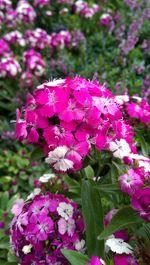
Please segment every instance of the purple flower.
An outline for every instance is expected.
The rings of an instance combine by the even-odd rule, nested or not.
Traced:
[[[143,188],[145,189],[140,189],[135,192],[132,198],[132,206],[135,210],[139,211],[140,216],[147,221],[150,222],[150,188]]]
[[[5,227],[5,223],[2,221],[0,221],[0,229],[3,229]]]
[[[41,194],[37,195],[31,200],[26,201],[18,215],[16,215],[12,221],[11,230],[11,241],[12,247],[18,258],[20,263],[24,265],[29,264],[41,264],[45,265],[52,264],[63,264],[68,265],[69,263],[61,253],[61,249],[65,248],[73,250],[77,250],[77,246],[82,253],[84,249],[84,245],[83,234],[84,230],[83,219],[80,213],[77,209],[77,205],[73,202],[62,195],[54,195],[49,192],[45,194]]]

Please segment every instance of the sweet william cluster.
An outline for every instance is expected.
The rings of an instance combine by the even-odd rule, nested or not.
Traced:
[[[33,95],[29,94],[27,98],[26,105],[23,111],[24,115],[23,120],[21,112],[17,109],[16,135],[19,140],[27,139],[31,143],[40,145],[48,156],[46,160],[56,171],[65,172],[68,170],[72,171],[76,171],[82,168],[82,163],[84,159],[89,153],[93,145],[99,150],[110,150],[117,157],[121,159],[132,152],[136,152],[136,148],[133,144],[132,139],[133,134],[132,129],[124,120],[119,105],[114,101],[114,97],[110,91],[105,87],[96,82],[92,82],[80,77],[76,77],[72,79],[68,78],[45,83],[39,86],[34,90]]]
[[[85,247],[83,237],[84,229],[84,225],[82,217],[80,213],[77,208],[77,204],[66,198],[62,195],[55,195],[48,192],[45,194],[41,194],[37,195],[31,200],[24,202],[20,200],[13,206],[12,211],[15,215],[11,227],[11,241],[12,247],[22,265],[33,264],[39,265],[38,264],[46,265],[50,264],[59,265],[63,264],[65,265],[70,264],[61,253],[61,249],[65,248],[79,251],[83,252]]]

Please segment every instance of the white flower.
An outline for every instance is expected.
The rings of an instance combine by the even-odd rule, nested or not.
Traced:
[[[30,243],[29,245],[25,245],[22,249],[23,253],[26,254],[30,253],[31,251],[32,245]]]
[[[64,202],[61,202],[57,208],[57,210],[58,214],[66,220],[67,220],[73,216],[73,208],[71,204],[68,204]]]
[[[118,140],[110,142],[109,146],[109,150],[113,152],[114,157],[117,157],[121,159],[126,156],[130,156],[128,155],[132,152],[131,151],[129,144],[123,139],[122,138],[119,142]]]
[[[77,241],[75,244],[75,249],[80,252],[83,252],[85,249],[85,240],[82,239],[81,241]]]
[[[59,86],[59,85],[64,83],[65,79],[55,79],[52,81],[46,82],[41,85],[38,86],[37,89],[42,89],[45,87],[43,86],[47,86],[54,87]]]
[[[123,105],[124,103],[129,101],[129,96],[127,95],[118,95],[116,96],[115,97],[115,102],[120,105]]]
[[[26,201],[34,198],[35,196],[40,194],[41,190],[40,188],[36,188],[35,190],[34,188],[33,194],[32,192],[29,196],[28,194]]]
[[[45,174],[39,178],[39,181],[43,183],[46,183],[51,179],[55,178],[57,176],[54,174]]]
[[[106,247],[109,247],[110,250],[118,254],[123,254],[123,253],[127,254],[131,254],[133,252],[132,249],[132,248],[128,243],[124,242],[125,241],[119,238],[114,238],[116,237],[107,239],[105,243]]]
[[[49,152],[48,156],[45,160],[45,162],[50,164],[50,165],[52,164],[54,168],[58,171],[62,171],[65,172],[69,169],[73,168],[73,161],[70,160],[65,158],[66,152],[67,154],[68,148],[65,146],[62,146],[58,147],[54,150],[50,152]]]

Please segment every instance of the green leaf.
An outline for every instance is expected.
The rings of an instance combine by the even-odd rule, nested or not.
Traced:
[[[3,238],[5,239],[1,239],[0,242],[0,249],[9,249],[10,245],[9,247],[10,244],[8,238]]]
[[[18,260],[16,256],[15,257],[15,253],[14,255],[11,251],[9,251],[7,257],[8,262],[12,262],[10,263],[15,262],[19,261]]]
[[[97,189],[102,192],[107,193],[117,192],[121,192],[121,191],[118,184],[117,183],[115,184],[97,184],[99,185],[95,186],[95,189]]]
[[[36,160],[38,160],[42,158],[43,156],[44,158],[43,150],[40,148],[35,148],[37,149],[33,149],[35,150],[31,153],[30,162],[31,163]]]
[[[64,175],[63,178],[65,182],[69,187],[69,192],[77,194],[80,194],[81,193],[81,189],[79,183],[75,180],[67,175]]]
[[[120,230],[132,225],[137,224],[135,223],[140,223],[142,220],[134,210],[129,206],[124,206],[126,207],[121,208],[114,216],[111,220],[107,227],[106,227],[98,237],[99,240],[102,240],[106,238],[110,235],[117,231],[118,230]]]
[[[18,198],[19,200],[20,195],[19,197],[19,194],[15,194],[8,202],[7,207],[7,211],[10,212],[13,205]]]
[[[137,137],[137,139],[139,143],[141,146],[141,148],[143,155],[148,157],[149,155],[149,146],[147,142],[145,141],[144,137],[140,134],[138,134]]]
[[[93,168],[89,165],[85,168],[84,169],[87,179],[88,178],[90,179],[93,178],[95,174],[94,175],[94,171]]]
[[[64,249],[61,250],[62,253],[68,260],[71,264],[72,265],[84,265],[86,264],[90,261],[88,257],[78,252]]]
[[[9,199],[9,195],[7,191],[6,191],[2,193],[1,192],[0,202],[1,208],[2,210],[6,210],[7,204]]]
[[[84,218],[86,229],[86,242],[88,254],[89,256],[93,255],[97,255],[103,257],[104,255],[104,243],[103,241],[101,242],[97,240],[97,238],[99,234],[103,229],[103,211],[102,207],[101,200],[100,192],[94,188],[95,183],[91,183],[93,182],[87,180],[83,180],[82,183],[81,193],[82,203],[82,210]]]

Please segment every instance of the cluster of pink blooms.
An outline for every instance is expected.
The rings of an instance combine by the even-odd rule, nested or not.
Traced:
[[[22,113],[17,109],[16,135],[19,140],[27,139],[29,143],[33,143],[42,146],[47,157],[45,161],[57,172],[74,172],[82,168],[84,159],[91,151],[92,147],[96,147],[99,151],[104,150],[108,150],[112,152],[113,156],[122,160],[132,168],[127,173],[119,178],[121,189],[129,194],[133,199],[134,192],[139,190],[145,184],[150,182],[148,177],[150,174],[150,159],[138,154],[135,146],[133,143],[133,130],[130,124],[130,120],[125,120],[123,111],[122,98],[121,96],[114,97],[110,91],[105,87],[96,82],[92,82],[80,77],[75,77],[74,79],[68,78],[45,83],[39,86],[34,90],[33,95],[28,95],[26,105],[23,110],[25,118],[21,119]],[[148,221],[150,217],[149,211],[146,207],[144,212],[140,209],[140,215]],[[138,167],[134,168],[135,162],[138,162]],[[134,201],[132,206],[136,208]]]
[[[51,5],[50,4],[50,0],[34,0],[34,6],[41,8],[47,6]]]
[[[45,49],[43,48],[50,46],[50,37],[45,30],[38,28],[34,29],[36,30],[27,30],[25,33],[25,39],[28,46],[29,44],[29,47],[41,49]]]
[[[70,264],[61,253],[61,249],[65,248],[79,251],[84,252],[84,247],[85,241],[83,240],[84,228],[84,223],[81,214],[77,208],[77,204],[61,195],[55,195],[48,192],[45,194],[40,194],[29,200],[24,203],[21,199],[13,205],[12,211],[15,215],[11,227],[11,241],[12,247],[16,254],[19,260],[22,265],[31,264],[33,263],[37,265],[39,264],[48,265],[48,264],[59,265],[63,264],[65,265]]]
[[[21,68],[18,62],[15,58],[9,56],[7,57],[3,57],[0,61],[0,77],[8,77],[13,78],[17,76],[21,71]]]
[[[115,100],[120,106],[125,113],[130,117],[130,119],[133,123],[137,120],[139,122],[144,123],[148,125],[150,122],[150,106],[147,101],[147,100],[141,98],[136,96],[121,95],[117,95]]]
[[[64,47],[68,47],[68,49],[71,45],[71,39],[72,37],[70,32],[68,31],[60,31],[59,33],[55,33],[51,34],[50,44],[52,49],[55,50],[56,48],[63,49]]]
[[[27,71],[27,72],[31,72],[33,74],[38,77],[43,75],[45,71],[45,63],[40,53],[35,51],[34,49],[31,49],[23,53],[23,61],[26,67]]]
[[[81,0],[77,0],[74,5],[75,11],[75,12],[80,14],[82,16],[86,18],[92,18],[96,13],[100,11],[100,6],[97,4],[93,4],[93,6],[92,7],[88,6],[88,3]]]
[[[33,77],[40,77],[44,75],[45,69],[46,64],[45,59],[41,54],[34,49],[44,50],[43,49],[47,48],[47,50],[52,50],[53,52],[59,49],[68,48],[75,48],[80,47],[78,46],[86,40],[83,33],[79,31],[72,32],[66,31],[60,31],[59,33],[55,33],[48,35],[46,31],[39,28],[34,30],[26,30],[24,34],[17,30],[11,31],[5,34],[0,40],[0,44],[1,48],[0,52],[0,56],[3,57],[2,62],[6,62],[10,65],[14,64],[14,68],[17,70],[14,70],[15,74],[8,74],[4,73],[3,69],[13,67],[9,66],[6,67],[6,63],[1,64],[1,72],[2,70],[1,76],[5,76],[12,77],[16,76],[21,70],[17,63],[14,59],[14,55],[12,51],[13,46],[20,46],[21,49],[29,46],[30,49],[26,51],[22,54],[23,58],[20,59],[24,62],[22,77],[20,81],[22,85],[26,87],[30,87],[34,84]],[[6,60],[6,57],[8,57],[12,60]]]
[[[0,0],[0,10],[6,11],[7,10],[11,8],[12,4],[10,0]]]
[[[128,194],[131,198],[133,208],[139,211],[141,217],[150,222],[150,213],[149,209],[150,199],[150,190],[149,186],[150,182],[150,159],[142,155],[137,154],[129,153],[127,157],[124,158],[124,161],[129,165],[133,167],[127,170],[127,172],[119,177],[119,181],[122,191]],[[130,123],[134,125],[134,123],[137,119],[138,122],[144,123],[148,125],[150,121],[150,107],[147,101],[138,97],[120,96],[116,96],[116,100],[122,109],[125,114],[126,118],[129,119]],[[135,160],[137,164],[135,167]],[[146,189],[145,187],[146,184]]]
[[[33,7],[25,0],[20,0],[17,5],[16,11],[17,13],[17,18],[18,22],[25,23],[25,24],[32,23],[34,22],[36,17],[36,13]]]
[[[5,56],[11,54],[11,51],[9,46],[5,40],[1,39],[0,40],[0,48],[1,46],[0,52],[0,56]]]
[[[13,31],[12,31],[4,35],[3,39],[6,41],[7,41],[7,43],[11,45],[12,44],[17,44],[23,47],[27,44],[26,43],[22,33],[17,30]]]
[[[28,142],[42,145],[48,157],[46,160],[55,170],[64,172],[68,170],[75,171],[82,168],[82,161],[89,153],[93,145],[99,150],[110,150],[114,156],[122,159],[130,153],[135,152],[136,154],[136,149],[132,142],[132,138],[133,134],[131,126],[126,123],[123,119],[123,117],[118,105],[117,105],[111,92],[106,88],[96,82],[91,82],[81,77],[77,77],[73,79],[67,78],[45,83],[37,87],[33,94],[28,96],[26,105],[24,111],[24,120],[22,120],[20,111],[17,112],[16,135],[18,139],[22,140],[27,138]]]

